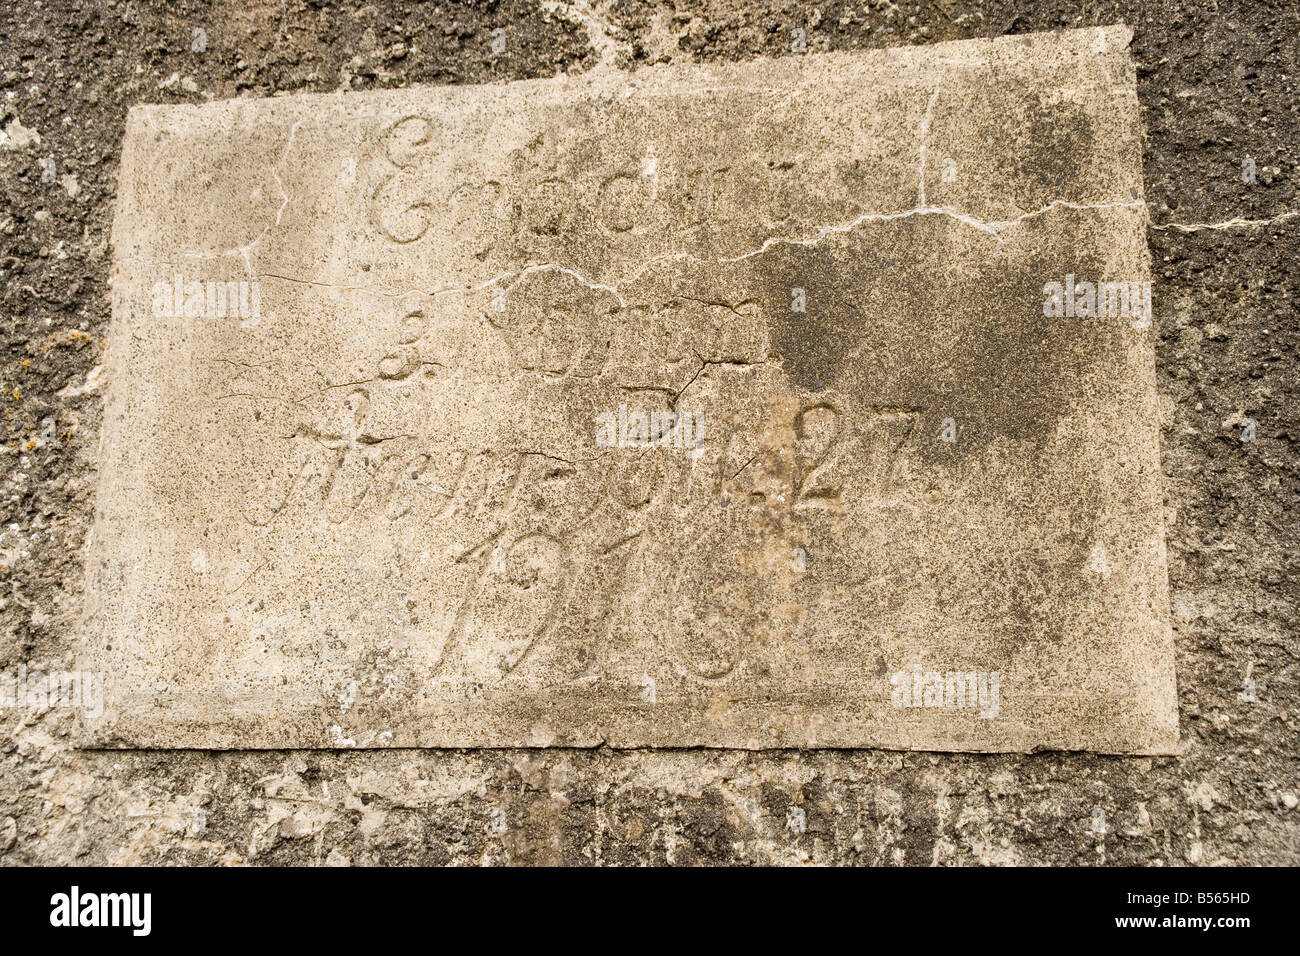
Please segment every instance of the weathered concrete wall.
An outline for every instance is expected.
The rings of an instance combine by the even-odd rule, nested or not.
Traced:
[[[1274,863],[1300,860],[1295,587],[1300,416],[1293,399],[1297,380],[1297,162],[1298,15],[1245,4],[1099,4],[1080,20],[1068,4],[944,3],[762,7],[752,3],[678,4],[428,6],[409,12],[400,5],[53,3],[8,6],[0,17],[0,86],[5,90],[0,147],[4,413],[7,436],[0,503],[0,670],[68,668],[81,605],[83,546],[92,506],[108,303],[108,231],[125,110],[138,102],[197,102],[236,95],[542,76],[606,61],[620,65],[792,55],[803,30],[808,50],[850,49],[1119,22],[1131,25],[1147,139],[1145,190],[1151,217],[1170,571],[1184,753],[1176,757],[1121,758],[1047,752],[1026,757],[852,752],[585,751],[387,752],[89,752],[72,750],[70,713],[8,710],[0,721],[0,845],[4,862],[473,862]],[[1255,162],[1254,182],[1242,182],[1246,156]]]

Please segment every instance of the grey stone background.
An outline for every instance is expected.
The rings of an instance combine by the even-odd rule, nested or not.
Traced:
[[[1152,230],[1167,520],[1184,754],[1164,759],[1053,753],[1000,756],[844,751],[88,752],[72,749],[70,712],[11,709],[0,715],[0,863],[452,863],[1275,864],[1300,862],[1297,624],[1300,325],[1300,209],[1300,8],[1289,2],[867,2],[814,5],[743,0],[488,3],[166,2],[159,0],[5,0],[0,11],[0,671],[68,668],[81,601],[83,545],[92,508],[111,254],[107,242],[124,114],[131,104],[533,77],[610,62],[621,66],[789,55],[792,29],[805,29],[809,51],[854,49],[1118,22],[1130,24],[1148,140],[1144,168],[1153,224],[1213,225],[1244,218],[1264,224]],[[1243,417],[1257,421],[1256,442],[1241,442]],[[506,52],[492,54],[493,29],[505,28]],[[1243,184],[1240,164],[1251,156],[1258,180]],[[206,50],[193,51],[193,29],[205,30]],[[1246,677],[1255,681],[1255,700],[1242,699]]]

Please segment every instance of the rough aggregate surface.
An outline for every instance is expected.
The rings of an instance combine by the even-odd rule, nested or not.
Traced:
[[[48,0],[0,7],[0,536],[0,670],[69,668],[81,602],[84,542],[93,506],[114,176],[127,107],[139,103],[545,76],[606,61],[621,66],[791,55],[791,30],[805,30],[808,50],[842,50],[1121,22],[1131,25],[1147,145],[1144,163],[1150,215],[1167,520],[1183,753],[1175,757],[1125,758],[1059,753],[989,756],[853,751],[681,751],[99,752],[73,749],[71,713],[10,709],[0,714],[0,862],[11,864],[679,863],[1050,864],[1222,865],[1300,863],[1300,764],[1297,760],[1297,614],[1300,321],[1297,311],[1300,154],[1300,9],[1282,2],[916,2],[807,5],[746,2],[483,3],[159,2]],[[506,52],[492,53],[493,30],[505,29]],[[1253,184],[1240,175],[1246,156],[1258,166]],[[1256,441],[1241,441],[1246,418],[1256,422]],[[193,29],[205,30],[206,50],[195,53]]]

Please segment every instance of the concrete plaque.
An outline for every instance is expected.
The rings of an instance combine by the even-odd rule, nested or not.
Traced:
[[[537,81],[133,108],[127,124],[114,229],[114,315],[82,667],[105,674],[106,708],[85,729],[92,745],[205,748],[567,746],[858,747],[992,751],[1055,748],[1162,754],[1178,744],[1165,560],[1140,122],[1127,29],[1114,27],[848,54],[591,73]]]

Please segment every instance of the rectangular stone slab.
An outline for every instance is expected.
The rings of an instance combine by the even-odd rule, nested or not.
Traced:
[[[89,745],[227,748],[560,746],[859,747],[992,751],[1056,748],[1165,754],[1178,744],[1158,447],[1138,106],[1127,29],[1115,27],[877,51],[588,74],[537,81],[133,108],[127,123],[114,228],[113,329],[81,667],[105,672],[107,706],[84,727]]]

